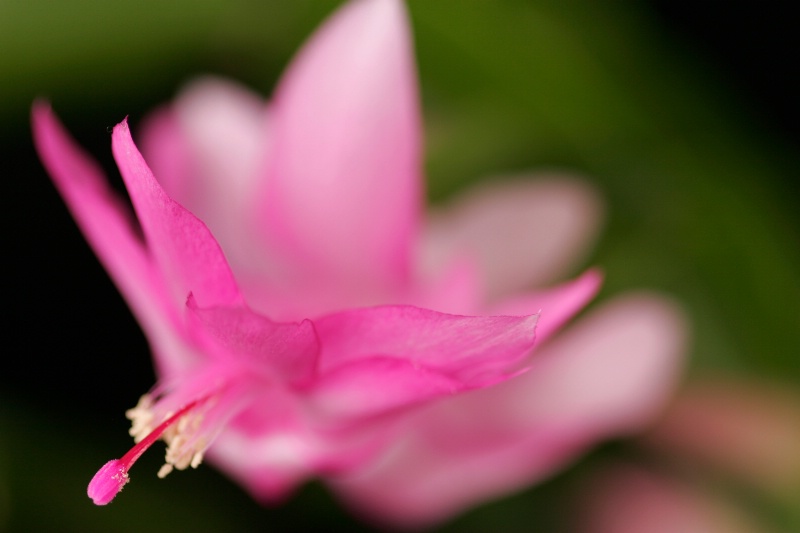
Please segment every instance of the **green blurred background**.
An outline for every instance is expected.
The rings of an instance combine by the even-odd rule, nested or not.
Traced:
[[[649,287],[673,294],[685,305],[694,328],[689,375],[722,372],[771,380],[797,389],[800,382],[800,234],[797,82],[791,82],[800,48],[789,43],[789,12],[768,4],[706,4],[626,1],[410,0],[423,97],[429,196],[434,203],[475,181],[498,174],[559,167],[590,177],[610,205],[606,231],[591,258],[608,276],[600,299],[629,288]],[[310,484],[282,507],[267,510],[253,503],[237,486],[209,468],[157,481],[158,452],[145,457],[122,503],[96,509],[85,496],[85,486],[97,467],[128,446],[124,413],[154,381],[147,346],[129,312],[79,234],[32,150],[27,116],[34,97],[47,97],[73,134],[114,175],[108,129],[128,114],[134,126],[151,108],[170,99],[183,82],[199,74],[216,73],[240,80],[267,96],[295,50],[339,1],[109,1],[35,2],[0,0],[0,127],[4,184],[3,207],[10,302],[3,310],[10,340],[0,378],[0,531],[290,531],[331,529],[334,524],[365,530],[318,484]],[[502,524],[511,530],[568,531],[566,496],[585,470],[608,454],[626,454],[625,443],[605,447],[554,480],[497,503],[479,507],[443,527],[452,531],[485,531]],[[800,510],[758,510],[770,527],[800,531]]]

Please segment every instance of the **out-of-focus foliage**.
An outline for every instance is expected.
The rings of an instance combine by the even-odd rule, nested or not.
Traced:
[[[426,168],[432,202],[491,174],[558,168],[586,175],[607,195],[610,216],[607,229],[592,260],[604,268],[609,292],[631,287],[651,287],[672,293],[686,305],[694,326],[693,369],[771,376],[797,388],[800,381],[800,219],[797,210],[799,156],[777,134],[755,125],[743,99],[720,75],[668,35],[641,2],[410,0],[424,104],[426,136]],[[108,128],[128,114],[134,124],[193,75],[211,72],[235,77],[267,95],[296,48],[338,1],[260,2],[245,1],[40,2],[0,1],[0,137],[4,152],[4,226],[11,245],[4,257],[14,270],[9,321],[18,371],[6,366],[0,382],[0,528],[75,531],[142,530],[144,519],[150,528],[201,531],[266,529],[279,531],[352,520],[317,486],[311,486],[280,510],[263,510],[209,467],[161,481],[152,476],[159,458],[139,467],[124,500],[106,509],[94,509],[83,490],[96,467],[126,447],[123,413],[151,383],[150,360],[134,323],[74,228],[31,149],[27,118],[31,100],[44,94],[83,144],[111,170]],[[582,471],[581,465],[552,482],[469,514],[449,527],[482,531],[497,523],[542,525],[541,530],[555,530],[564,507],[558,504]],[[800,528],[800,511],[782,509],[777,514],[787,529]],[[113,387],[97,385],[108,379],[119,380]]]

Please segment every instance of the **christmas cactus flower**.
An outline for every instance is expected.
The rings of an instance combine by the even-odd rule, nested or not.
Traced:
[[[203,79],[187,87],[173,104],[157,111],[142,125],[138,150],[126,120],[113,129],[112,150],[134,209],[116,196],[94,163],[73,143],[45,102],[33,106],[34,139],[43,161],[78,224],[130,306],[150,341],[160,381],[129,413],[135,445],[126,455],[103,466],[88,487],[94,503],[107,504],[127,482],[132,463],[158,438],[167,442],[166,463],[158,475],[200,464],[205,455],[262,501],[276,501],[310,476],[322,477],[351,504],[382,518],[420,524],[438,520],[474,502],[503,493],[547,475],[599,439],[635,429],[660,405],[676,373],[682,325],[674,308],[655,296],[639,295],[612,302],[565,335],[552,336],[597,293],[601,278],[594,269],[564,284],[532,291],[531,286],[550,282],[571,265],[594,236],[600,206],[591,188],[573,179],[519,180],[476,192],[450,207],[424,217],[420,154],[420,118],[414,63],[405,8],[400,0],[358,0],[344,6],[315,35],[290,66],[269,103],[227,80]]]

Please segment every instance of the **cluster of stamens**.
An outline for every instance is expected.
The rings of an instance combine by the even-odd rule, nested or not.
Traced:
[[[183,470],[189,467],[196,468],[201,464],[206,443],[206,439],[198,436],[205,409],[196,408],[178,418],[177,422],[167,427],[160,436],[167,444],[165,463],[157,474],[159,478],[164,478],[174,469]],[[143,395],[136,407],[128,410],[125,414],[132,423],[129,433],[133,437],[135,442],[139,443],[153,431],[154,420],[153,401],[149,395]],[[167,419],[174,414],[169,412],[164,418]]]

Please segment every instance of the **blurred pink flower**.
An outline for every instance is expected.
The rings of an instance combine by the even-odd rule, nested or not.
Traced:
[[[646,432],[640,443],[652,453],[658,453],[686,465],[693,471],[701,471],[764,492],[768,497],[785,501],[795,507],[800,489],[800,453],[797,446],[800,441],[800,396],[796,391],[778,383],[761,381],[757,379],[715,375],[696,378],[682,389],[653,428]]]
[[[582,509],[577,531],[584,533],[765,533],[772,530],[762,527],[743,509],[696,485],[643,468],[620,463],[595,474],[587,488],[587,506]]]
[[[785,515],[796,514],[798,490],[800,486],[800,457],[797,446],[800,436],[800,396],[785,387],[732,377],[706,377],[693,379],[675,398],[656,424],[637,441],[651,464],[638,465],[618,463],[604,467],[589,479],[575,508],[581,510],[578,531],[583,533],[686,532],[728,533],[774,531],[766,522],[762,506],[767,501],[769,508],[790,510]],[[735,498],[747,493],[749,498]]]
[[[594,237],[602,209],[592,189],[576,179],[520,180],[475,191],[457,204],[423,219],[418,98],[407,19],[400,0],[357,0],[345,6],[322,27],[290,66],[270,103],[229,82],[206,78],[188,87],[172,105],[154,113],[143,130],[141,156],[124,121],[113,130],[112,147],[144,238],[94,164],[73,144],[46,104],[36,104],[33,113],[34,134],[40,155],[78,223],[150,339],[160,380],[158,386],[128,413],[137,445],[127,455],[104,466],[89,487],[95,501],[106,504],[126,482],[129,465],[160,435],[168,444],[166,471],[198,464],[207,448],[212,460],[262,500],[276,501],[309,476],[323,476],[346,499],[366,513],[407,526],[437,521],[477,501],[505,493],[548,475],[599,439],[636,430],[656,411],[671,389],[680,363],[684,327],[675,306],[654,295],[630,295],[607,304],[563,336],[547,340],[595,295],[601,278],[594,270],[555,288],[532,291],[526,287],[548,284],[574,265]],[[530,359],[534,326],[541,349]]]

